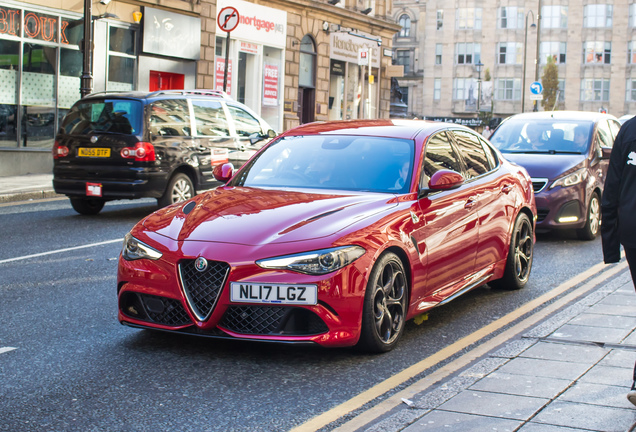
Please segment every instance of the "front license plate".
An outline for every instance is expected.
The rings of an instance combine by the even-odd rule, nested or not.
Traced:
[[[110,148],[81,148],[81,146],[78,150],[78,157],[110,157]]]
[[[273,284],[243,283],[233,282],[229,285],[231,286],[230,299],[232,302],[255,303],[288,304],[298,304],[313,305],[317,304],[317,285],[301,285]]]

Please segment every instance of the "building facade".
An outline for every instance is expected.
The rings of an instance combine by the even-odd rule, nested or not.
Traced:
[[[390,77],[385,73],[392,60],[392,36],[400,28],[392,19],[392,0],[89,0],[92,45],[88,49],[92,92],[137,90],[146,91],[199,88],[223,90],[261,115],[279,132],[299,124],[319,120],[369,118],[388,118],[390,107]],[[80,96],[80,90],[86,83],[83,46],[86,2],[66,0],[0,0],[0,175],[50,172],[52,165],[50,154],[56,131],[65,113]],[[234,12],[240,16],[232,29],[228,28],[227,12]],[[217,22],[222,13],[225,22]]]
[[[617,116],[636,112],[636,6],[634,0],[456,0],[452,2],[440,0],[394,0],[393,16],[403,29],[394,37],[394,62],[408,65],[411,74],[399,79],[400,86],[408,92],[409,109],[417,116],[460,122],[474,126],[483,124],[480,119],[501,118],[524,111],[533,111],[535,103],[530,87],[533,82],[540,81],[549,57],[557,64],[559,88],[556,106],[544,108],[537,101],[537,110],[558,109],[593,111],[604,110]]]

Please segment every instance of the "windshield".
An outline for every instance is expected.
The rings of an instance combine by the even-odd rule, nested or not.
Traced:
[[[286,137],[273,143],[248,164],[229,185],[234,186],[267,187],[292,187],[397,193],[407,193],[412,173],[414,141],[399,139],[372,137],[321,135]]]
[[[62,123],[63,130],[68,134],[77,134],[84,135],[96,132],[127,134],[138,135],[141,130],[142,106],[141,102],[132,100],[119,100],[115,99],[111,100],[91,100],[83,101],[76,103],[65,117]]]
[[[503,153],[548,153],[581,154],[586,153],[590,146],[594,123],[590,121],[585,121],[554,119],[511,119],[502,123],[490,138],[491,143]]]

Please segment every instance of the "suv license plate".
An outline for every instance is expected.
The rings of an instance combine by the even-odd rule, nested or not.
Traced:
[[[230,300],[233,302],[250,303],[290,304],[298,304],[313,305],[317,304],[317,285],[297,285],[275,284],[243,283],[231,282]]]
[[[81,157],[110,157],[110,148],[79,148],[78,151],[78,156]]]

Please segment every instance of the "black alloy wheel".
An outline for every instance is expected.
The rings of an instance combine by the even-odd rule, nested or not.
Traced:
[[[509,290],[515,290],[523,288],[528,281],[532,267],[534,239],[532,223],[526,214],[520,213],[516,219],[510,241],[509,250],[503,278],[489,282],[489,285],[497,288]]]
[[[408,286],[407,276],[401,261],[395,254],[388,252],[379,258],[372,270],[367,286],[365,296],[360,339],[357,346],[365,351],[378,353],[390,351],[397,343],[404,331],[407,308]]]

